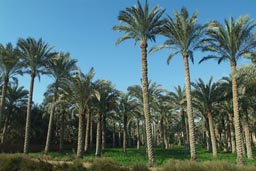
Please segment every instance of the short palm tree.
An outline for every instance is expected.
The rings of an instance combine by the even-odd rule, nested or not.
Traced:
[[[77,69],[76,63],[77,61],[73,59],[70,58],[70,54],[68,53],[66,53],[60,52],[55,59],[50,60],[50,73],[49,73],[54,79],[54,83],[50,85],[48,91],[49,89],[52,93],[52,98],[49,122],[48,127],[48,129],[46,141],[44,153],[47,154],[49,150],[52,127],[53,117],[55,111],[55,107],[58,97],[58,92],[61,85],[60,84],[60,80],[63,78],[69,78],[71,77],[71,73],[76,71]]]
[[[34,80],[37,75],[40,79],[40,74],[44,74],[48,73],[47,69],[49,65],[49,61],[57,54],[53,52],[52,53],[53,47],[51,47],[40,38],[38,41],[33,38],[28,37],[30,38],[24,39],[20,38],[17,44],[19,52],[19,55],[22,59],[22,63],[25,67],[24,73],[29,73],[30,75],[30,85],[28,102],[27,107],[26,125],[25,130],[24,150],[24,154],[29,152],[29,138],[30,128],[31,110],[33,94],[34,84]]]
[[[207,37],[202,42],[202,50],[205,51],[212,52],[214,53],[204,57],[199,61],[201,62],[205,61],[209,59],[217,59],[218,64],[224,61],[229,61],[231,66],[232,88],[233,99],[234,119],[235,135],[236,139],[237,157],[237,164],[243,164],[243,160],[242,141],[240,123],[239,112],[238,95],[237,80],[235,76],[236,72],[236,68],[238,60],[242,57],[246,57],[255,58],[256,40],[255,36],[253,36],[253,30],[256,26],[255,22],[247,16],[242,16],[235,20],[234,21],[233,17],[230,17],[230,20],[224,20],[224,25],[217,21],[211,21],[206,25],[208,25],[207,32]]]
[[[212,149],[213,157],[217,157],[217,150],[216,137],[214,131],[214,125],[212,113],[213,113],[214,105],[216,104],[220,94],[221,94],[219,90],[220,90],[218,84],[213,82],[213,78],[212,76],[207,84],[203,83],[205,82],[200,78],[196,82],[192,84],[194,87],[194,95],[195,103],[198,103],[204,106],[205,110],[205,116],[207,116],[209,125],[211,141],[212,145]]]
[[[185,80],[185,87],[187,106],[187,110],[189,130],[190,146],[191,156],[191,160],[196,160],[195,136],[194,133],[193,113],[192,108],[191,95],[190,76],[188,58],[189,58],[193,61],[193,50],[197,49],[199,43],[204,33],[204,27],[196,23],[198,14],[195,12],[190,18],[187,10],[184,6],[180,12],[174,11],[175,20],[169,16],[168,17],[166,23],[162,29],[161,34],[165,36],[168,40],[162,45],[157,46],[151,49],[150,54],[158,50],[166,48],[170,48],[174,50],[170,55],[167,61],[168,64],[175,55],[180,54],[182,55],[184,64]]]
[[[0,79],[2,82],[3,83],[2,88],[2,93],[0,103],[0,129],[1,127],[2,120],[3,114],[3,112],[5,104],[5,99],[8,86],[9,80],[12,79],[16,80],[15,76],[22,73],[20,62],[20,61],[17,54],[17,50],[14,48],[13,47],[11,43],[8,43],[5,48],[4,46],[0,44]]]
[[[4,116],[4,124],[2,132],[1,140],[1,143],[4,143],[5,139],[5,136],[8,131],[8,127],[13,127],[9,125],[14,124],[11,122],[14,117],[15,117],[14,114],[19,114],[21,108],[25,107],[27,101],[28,95],[28,91],[24,89],[23,85],[22,87],[20,87],[18,86],[18,82],[15,81],[14,83],[10,84],[9,85],[7,89],[6,102],[6,112]]]
[[[143,9],[142,5],[138,0],[137,5],[139,6],[134,6],[121,11],[120,11],[118,19],[122,23],[113,27],[114,30],[126,33],[122,37],[117,40],[116,45],[128,39],[134,39],[135,43],[140,42],[141,53],[142,73],[142,83],[144,110],[145,119],[146,127],[147,142],[148,156],[149,164],[150,166],[154,165],[154,158],[152,148],[152,140],[150,124],[150,113],[149,109],[148,90],[148,78],[147,71],[148,73],[147,62],[147,52],[148,40],[155,41],[155,36],[159,33],[164,22],[161,18],[165,10],[162,9],[157,6],[153,7],[153,8],[150,12],[148,8],[149,6],[147,0]]]
[[[79,70],[77,74],[71,79],[67,78],[62,79],[63,87],[63,92],[68,98],[68,102],[74,105],[74,107],[78,113],[79,120],[78,129],[78,138],[77,153],[77,157],[80,158],[83,156],[83,150],[85,137],[85,115],[88,109],[88,100],[96,94],[92,86],[92,80],[95,74],[95,72],[93,68],[85,75]]]

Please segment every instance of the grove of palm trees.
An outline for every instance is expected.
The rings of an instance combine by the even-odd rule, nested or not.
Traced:
[[[105,163],[110,163],[113,170],[123,169],[127,168],[134,171],[143,169],[176,170],[183,167],[182,161],[188,162],[187,170],[191,170],[195,166],[197,171],[200,166],[196,164],[203,163],[201,170],[211,170],[212,165],[218,168],[216,162],[228,162],[220,164],[238,170],[254,170],[256,166],[255,158],[256,152],[256,49],[256,23],[254,19],[242,14],[237,18],[231,16],[220,21],[213,19],[204,23],[198,23],[199,12],[195,11],[190,12],[185,6],[180,9],[174,9],[172,14],[158,5],[149,4],[147,0],[143,3],[138,0],[133,6],[120,10],[116,17],[116,24],[112,26],[112,32],[120,32],[116,44],[117,51],[123,42],[135,44],[134,49],[126,48],[123,53],[137,50],[137,59],[141,64],[140,73],[141,77],[140,84],[128,85],[126,91],[119,90],[111,80],[105,79],[95,79],[98,70],[93,67],[86,73],[76,64],[80,61],[72,57],[71,53],[58,50],[42,38],[37,39],[32,37],[17,37],[17,43],[0,44],[0,141],[0,166],[0,170],[9,170],[1,161],[12,160],[11,153],[19,153],[18,157],[23,156],[28,165],[37,165],[28,162],[28,158],[38,162],[49,161],[48,170],[66,170],[65,166],[50,167],[55,160],[60,160],[65,163],[77,161],[83,163],[89,163],[90,167],[78,166],[83,170],[100,170],[97,165],[101,165],[103,170],[109,167]],[[167,64],[171,64],[174,58],[178,58],[183,64],[184,75],[171,76],[165,79],[175,82],[175,77],[184,78],[184,85],[179,85],[173,88],[169,87],[164,87],[148,77],[150,66],[148,62],[149,56],[158,53],[165,54]],[[215,78],[209,73],[208,80],[198,79],[191,81],[190,64],[197,62],[201,65],[211,59],[215,60],[216,64],[229,63],[230,74],[220,78]],[[51,78],[52,82],[44,93],[44,99],[42,103],[33,102],[35,79],[39,79],[42,85],[46,77]],[[29,90],[20,85],[19,81],[26,75],[30,75]],[[247,59],[248,63],[244,65],[238,65],[241,59]],[[127,158],[134,159],[131,163],[126,163]],[[115,169],[115,162],[122,166]],[[38,168],[29,167],[25,169],[37,170]],[[159,37],[165,41],[158,41]]]

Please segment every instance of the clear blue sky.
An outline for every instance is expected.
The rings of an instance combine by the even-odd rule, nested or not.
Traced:
[[[18,38],[26,38],[30,36],[37,39],[42,37],[49,45],[54,46],[56,51],[70,52],[72,57],[78,60],[78,65],[86,74],[92,66],[96,71],[95,79],[106,79],[111,81],[120,90],[125,91],[129,85],[140,84],[141,73],[140,56],[140,49],[138,45],[134,46],[134,42],[129,40],[115,47],[115,42],[122,34],[112,31],[112,27],[118,23],[117,18],[119,11],[136,4],[137,0],[0,0],[0,43],[5,44],[9,42],[16,44]],[[252,19],[256,19],[256,14],[255,9],[256,5],[256,1],[252,0],[152,0],[148,0],[151,9],[154,5],[158,5],[166,9],[168,14],[172,16],[173,10],[180,10],[182,6],[186,6],[191,15],[197,9],[199,13],[199,23],[203,23],[210,20],[215,19],[221,21],[232,16],[236,18],[241,15],[250,15]],[[183,62],[181,56],[174,57],[169,66],[165,62],[170,51],[166,50],[148,56],[149,78],[152,82],[156,82],[160,84],[165,88],[173,91],[173,87],[179,85],[184,86],[184,81]],[[223,76],[227,76],[230,72],[229,64],[225,63],[217,65],[216,61],[208,61],[199,65],[198,62],[204,54],[196,51],[195,56],[195,65],[190,64],[191,76],[191,82],[201,78],[207,82],[212,74],[216,81]],[[42,102],[43,98],[43,94],[46,90],[46,86],[53,81],[44,75],[39,83],[37,78],[36,80],[33,100],[38,103]],[[29,86],[29,76],[25,75],[20,80],[20,84],[24,86],[27,90]],[[163,42],[164,38],[159,38],[153,45],[159,44]],[[238,65],[241,65],[247,61],[241,61]],[[141,0],[143,5],[146,0]]]

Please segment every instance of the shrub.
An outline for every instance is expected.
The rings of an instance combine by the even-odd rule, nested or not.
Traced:
[[[92,164],[89,170],[92,171],[129,171],[129,169],[121,166],[114,162],[110,159],[104,158],[100,159],[95,159]]]
[[[142,164],[135,164],[134,166],[133,164],[132,171],[149,171],[148,167],[146,165]]]

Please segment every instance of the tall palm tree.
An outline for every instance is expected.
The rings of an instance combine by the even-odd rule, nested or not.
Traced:
[[[174,50],[170,55],[167,61],[168,64],[172,58],[180,52],[183,58],[185,77],[185,86],[187,106],[188,123],[189,127],[190,148],[191,156],[191,160],[196,160],[196,156],[195,139],[194,130],[193,115],[191,97],[190,75],[188,59],[189,57],[193,63],[193,50],[197,49],[197,47],[204,33],[204,27],[196,23],[198,14],[195,12],[190,18],[187,10],[184,6],[180,12],[174,11],[175,20],[169,16],[168,17],[166,23],[162,29],[161,34],[165,36],[168,40],[162,45],[157,46],[150,50],[150,54],[158,50],[166,48],[170,48]]]
[[[77,153],[77,157],[80,158],[83,156],[83,151],[84,143],[85,137],[84,139],[85,131],[85,115],[88,109],[88,103],[89,99],[96,95],[96,93],[92,86],[92,80],[95,74],[95,72],[93,68],[86,74],[87,75],[82,74],[80,70],[75,75],[72,79],[66,78],[62,79],[64,86],[63,90],[65,94],[68,98],[69,103],[73,104],[75,109],[77,110],[79,119],[78,128],[78,138]]]
[[[5,99],[8,86],[9,80],[12,79],[16,80],[15,76],[22,73],[20,62],[20,61],[17,54],[17,49],[13,48],[12,44],[10,43],[8,43],[5,48],[4,46],[0,44],[0,79],[2,82],[3,83],[2,88],[2,94],[0,102],[0,128],[1,128],[3,113],[4,108],[5,104]]]
[[[212,52],[214,53],[204,57],[199,61],[201,62],[205,61],[209,59],[217,59],[219,65],[223,61],[229,61],[231,67],[232,87],[234,119],[235,135],[236,139],[237,157],[237,162],[239,165],[243,164],[243,157],[241,133],[239,113],[238,93],[237,80],[235,75],[236,73],[236,68],[238,60],[242,57],[255,57],[256,39],[253,35],[253,30],[256,26],[255,22],[247,16],[242,16],[235,20],[231,16],[229,21],[225,19],[224,21],[224,25],[217,21],[211,21],[206,25],[208,25],[207,32],[207,36],[202,42],[202,50],[205,51]]]
[[[29,73],[30,75],[30,85],[28,102],[27,107],[26,125],[25,130],[24,150],[24,154],[29,152],[29,138],[30,131],[31,109],[33,96],[34,84],[34,80],[37,75],[40,79],[40,74],[46,74],[50,59],[51,59],[57,54],[53,52],[52,53],[53,47],[51,47],[40,38],[38,41],[33,38],[28,37],[30,38],[24,39],[20,38],[17,44],[19,52],[19,55],[22,59],[22,64],[26,67],[24,73]]]
[[[138,1],[136,6],[131,7],[124,10],[120,11],[118,19],[122,23],[113,27],[113,29],[117,31],[124,32],[125,34],[115,42],[119,44],[125,40],[130,39],[134,39],[135,43],[140,42],[141,53],[142,75],[142,81],[143,99],[144,111],[146,127],[147,142],[148,156],[149,164],[150,166],[154,165],[154,158],[152,148],[152,141],[150,123],[150,115],[148,97],[148,76],[147,71],[148,73],[147,62],[147,52],[148,40],[155,41],[155,36],[159,33],[164,22],[161,18],[165,10],[162,9],[157,6],[153,7],[153,8],[150,12],[148,8],[149,6],[147,0],[143,9],[142,4]]]
[[[212,148],[213,157],[217,157],[217,150],[216,137],[214,131],[214,125],[212,113],[213,113],[214,105],[215,104],[217,103],[218,97],[220,93],[219,89],[218,84],[213,82],[213,78],[212,76],[207,84],[203,83],[205,82],[200,78],[196,82],[191,85],[193,85],[195,89],[194,91],[195,103],[199,103],[203,105],[205,109],[205,110],[209,125]]]
[[[55,59],[51,60],[50,61],[50,77],[51,75],[54,79],[54,83],[50,85],[48,90],[52,91],[52,95],[51,96],[52,98],[49,122],[48,127],[48,129],[46,141],[44,153],[47,154],[49,150],[52,128],[53,116],[55,111],[55,107],[58,97],[58,93],[60,86],[60,80],[63,78],[70,78],[72,73],[73,72],[77,70],[76,62],[78,62],[75,60],[70,58],[70,54],[68,53],[66,53],[60,52]]]

